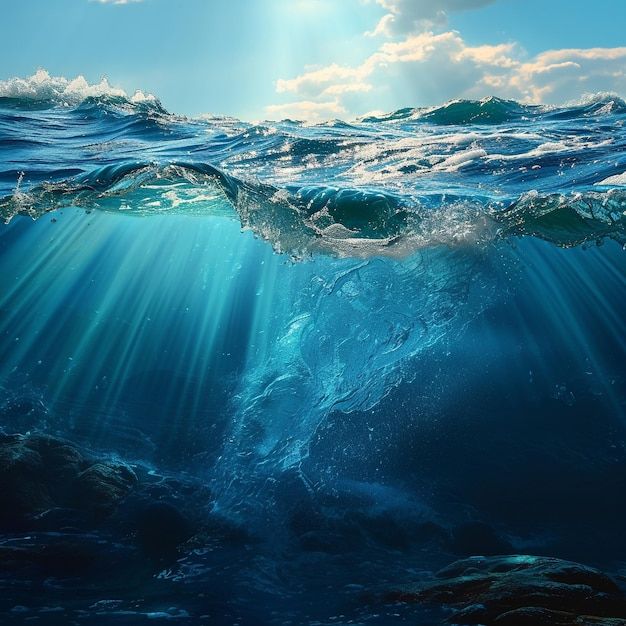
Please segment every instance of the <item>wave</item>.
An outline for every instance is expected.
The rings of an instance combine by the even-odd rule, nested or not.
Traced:
[[[533,192],[524,195],[505,209],[497,213],[496,219],[503,225],[503,235],[531,236],[540,238],[562,247],[571,247],[608,238],[612,239],[622,244],[626,244],[626,190],[613,189],[606,192],[575,193],[570,195],[556,194],[543,195]]]
[[[7,221],[18,214],[37,218],[45,213],[66,207],[81,207],[89,210],[124,211],[137,216],[173,213],[238,217],[243,227],[271,243],[276,251],[299,259],[320,252],[341,257],[405,256],[420,248],[441,245],[475,244],[513,236],[535,236],[565,248],[604,238],[626,243],[626,190],[615,189],[568,194],[544,194],[529,192],[510,202],[480,200],[475,196],[432,195],[408,198],[381,190],[318,185],[280,187],[235,177],[210,164],[175,163],[164,166],[141,163],[124,163],[104,167],[59,183],[47,183],[26,192],[17,189],[11,196],[0,201],[0,215]]]
[[[435,124],[449,125],[470,124],[499,124],[516,120],[528,116],[534,115],[537,107],[525,106],[513,101],[491,97],[479,101],[463,100],[455,100],[442,106],[419,112],[415,117],[420,120]]]
[[[393,112],[380,115],[371,115],[361,118],[361,122],[372,123],[410,121],[442,125],[461,125],[476,124],[495,125],[535,119],[539,117],[570,119],[578,117],[611,114],[618,114],[626,112],[626,102],[616,94],[603,92],[595,94],[588,94],[577,101],[562,107],[520,103],[516,101],[503,99],[491,96],[480,100],[452,100],[440,106],[425,108],[403,108]]]
[[[51,76],[46,70],[40,69],[35,74],[26,78],[13,78],[0,82],[0,98],[3,106],[12,105],[18,108],[46,108],[50,106],[76,106],[89,99],[101,99],[104,103],[108,100],[122,104],[139,105],[149,105],[153,104],[161,107],[156,97],[138,90],[130,97],[123,89],[112,87],[106,78],[102,78],[100,82],[91,84],[81,75],[73,79]]]
[[[564,118],[622,113],[626,112],[626,103],[619,95],[609,92],[584,94],[580,99],[559,107],[534,104],[526,104],[493,96],[477,100],[455,99],[438,106],[423,108],[405,107],[389,113],[366,115],[355,120],[361,123],[376,123],[412,120],[439,125],[499,124],[546,115]],[[137,89],[131,96],[121,88],[112,86],[105,77],[97,83],[89,83],[82,74],[72,79],[61,76],[52,76],[44,69],[38,69],[32,76],[24,78],[16,77],[0,81],[0,101],[4,107],[11,106],[28,109],[56,106],[76,106],[86,101],[106,105],[149,107],[167,113],[156,96]],[[352,127],[347,120],[334,119],[316,125],[340,128]],[[239,121],[234,118],[206,114],[200,117],[209,120],[228,120]]]
[[[514,101],[501,99],[496,97],[490,97],[480,100],[453,100],[441,106],[426,108],[404,108],[388,114],[368,116],[364,117],[361,121],[373,123],[413,120],[439,125],[490,124],[499,124],[520,119],[526,116],[532,116],[536,114],[540,107],[536,106],[526,106]]]
[[[19,215],[36,219],[66,207],[119,213],[141,219],[157,215],[217,216],[234,220],[295,262],[315,256],[315,263],[291,265],[262,252],[257,261],[271,258],[272,269],[263,280],[272,291],[264,298],[256,287],[249,292],[252,303],[236,301],[245,314],[271,310],[255,349],[249,351],[232,399],[234,415],[223,454],[224,485],[239,480],[252,496],[259,497],[259,483],[252,484],[248,465],[294,467],[304,458],[320,424],[333,412],[367,411],[412,374],[404,365],[471,321],[501,293],[502,242],[530,236],[565,248],[608,239],[626,244],[626,137],[623,102],[606,94],[564,107],[535,107],[505,100],[457,101],[431,109],[405,109],[386,116],[372,116],[350,123],[335,121],[313,125],[287,121],[252,124],[231,118],[209,116],[192,120],[171,115],[152,97],[131,98],[105,85],[73,84],[45,76],[35,81],[3,85],[0,104],[0,141],[5,157],[0,163],[0,216],[7,222]],[[215,319],[215,328],[229,326],[232,309],[224,306],[224,320]],[[231,288],[216,281],[215,293]],[[289,272],[273,272],[288,265]]]
[[[420,248],[438,245],[472,245],[512,236],[535,236],[565,247],[604,238],[624,241],[624,173],[626,169],[626,103],[613,94],[597,94],[563,107],[544,107],[495,98],[456,101],[428,109],[403,109],[387,115],[371,116],[349,123],[338,120],[312,125],[289,121],[253,124],[226,117],[183,118],[168,113],[155,97],[139,92],[131,97],[105,80],[91,85],[82,77],[72,80],[55,77],[40,69],[33,77],[0,82],[0,143],[6,156],[0,164],[0,216],[7,222],[18,214],[36,218],[50,211],[72,206],[89,210],[120,211],[136,216],[175,213],[228,216],[295,259],[319,253],[345,257],[405,256]]]

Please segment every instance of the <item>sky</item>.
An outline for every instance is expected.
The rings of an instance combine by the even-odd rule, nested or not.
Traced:
[[[618,0],[367,0],[14,0],[3,5],[4,30],[0,43],[0,81],[32,75],[41,68],[54,77],[84,76],[89,83],[98,83],[103,76],[114,86],[131,94],[137,89],[156,95],[169,111],[186,115],[223,114],[250,120],[290,117],[315,121],[328,118],[348,119],[371,112],[440,104],[451,99],[496,96],[528,102],[557,104],[577,100],[587,93],[612,92],[626,96],[626,2]]]

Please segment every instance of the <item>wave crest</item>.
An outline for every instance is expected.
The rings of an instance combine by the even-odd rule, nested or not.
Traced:
[[[88,99],[112,98],[126,103],[139,105],[152,104],[159,104],[156,97],[138,90],[130,97],[123,89],[112,87],[106,78],[102,78],[100,82],[91,84],[81,75],[73,79],[51,76],[46,70],[40,69],[35,74],[26,78],[13,78],[0,82],[0,98],[11,100],[27,104],[76,106]]]
[[[318,252],[343,257],[406,256],[417,249],[439,245],[473,244],[514,236],[531,236],[543,239],[562,247],[569,247],[604,238],[626,243],[626,191],[618,189],[569,194],[529,192],[508,203],[481,201],[475,197],[437,195],[409,198],[381,190],[323,185],[282,187],[236,177],[210,164],[180,163],[163,166],[141,163],[126,163],[106,166],[59,183],[46,183],[24,193],[19,187],[12,196],[0,200],[0,214],[7,222],[18,213],[35,218],[49,211],[70,206],[109,211],[127,211],[135,216],[179,212],[187,214],[238,217],[243,227],[271,243],[275,250],[299,259]]]
[[[439,106],[424,108],[403,108],[393,112],[379,115],[370,115],[360,119],[365,123],[404,122],[409,121],[425,123],[442,126],[469,125],[496,125],[534,119],[542,116],[562,118],[572,118],[599,115],[626,113],[626,102],[616,94],[604,92],[587,94],[578,100],[559,107],[533,104],[525,104],[492,96],[479,100],[456,99]]]
[[[35,218],[53,209],[71,206],[148,216],[170,212],[238,217],[243,227],[272,243],[275,249],[298,259],[315,253],[362,257],[382,255],[404,256],[426,246],[474,244],[500,237],[533,235],[566,247],[599,238],[624,239],[624,170],[626,166],[625,103],[614,95],[600,94],[565,107],[531,106],[503,99],[457,100],[431,109],[404,109],[385,116],[372,116],[350,124],[337,121],[312,126],[288,121],[253,124],[225,117],[183,118],[168,114],[152,96],[137,94],[131,98],[105,81],[92,85],[80,77],[72,81],[40,71],[30,78],[0,82],[0,144],[8,154],[0,171],[0,216],[7,220],[20,213]]]

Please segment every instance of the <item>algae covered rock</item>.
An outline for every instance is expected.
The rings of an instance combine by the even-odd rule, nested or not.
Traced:
[[[626,625],[626,596],[612,578],[596,569],[583,565],[554,558],[516,555],[515,556],[473,557],[455,562],[438,572],[432,581],[425,584],[398,588],[389,598],[408,603],[439,604],[454,610],[448,621],[453,624],[477,624],[505,626],[572,626],[592,624],[611,626]]]

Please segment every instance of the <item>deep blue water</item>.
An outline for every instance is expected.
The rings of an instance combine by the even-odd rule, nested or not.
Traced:
[[[410,582],[462,555],[507,551],[557,555],[626,574],[626,320],[626,103],[612,96],[599,96],[565,108],[535,107],[494,99],[312,126],[292,121],[249,123],[227,118],[188,119],[167,113],[157,102],[105,97],[72,103],[20,98],[0,98],[0,319],[0,427],[5,433],[41,431],[124,461],[163,481],[180,481],[175,506],[230,529],[229,539],[209,530],[169,561],[132,576],[117,560],[124,543],[105,539],[99,561],[115,573],[88,581],[48,576],[38,598],[26,593],[38,576],[1,575],[3,620],[37,617],[39,623],[142,623],[142,619],[225,624],[439,624],[439,618],[410,607],[373,606],[362,598],[386,585]],[[184,496],[185,484],[206,487],[207,497]],[[2,546],[27,536],[6,534]]]

